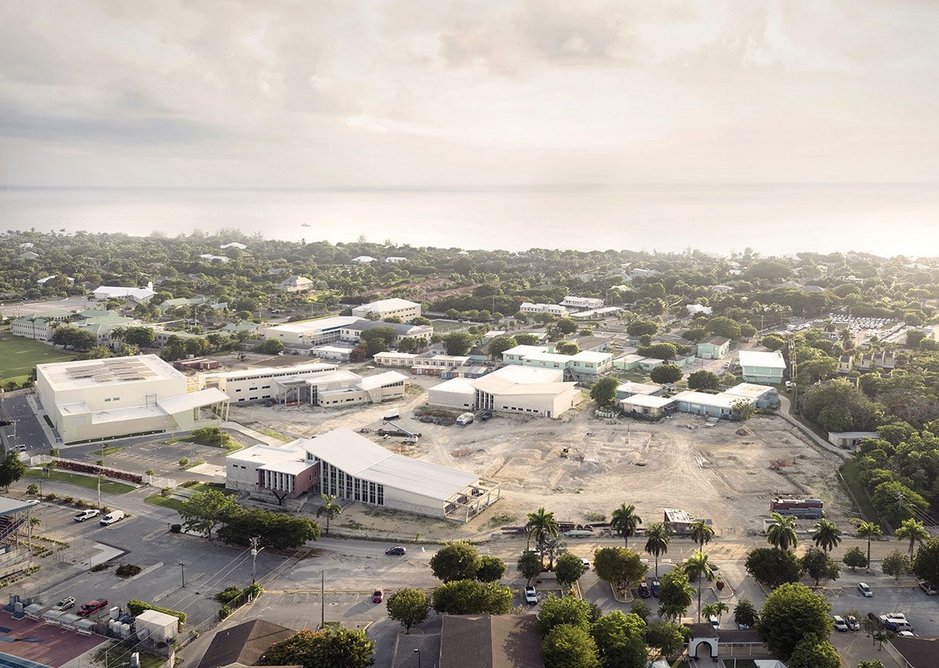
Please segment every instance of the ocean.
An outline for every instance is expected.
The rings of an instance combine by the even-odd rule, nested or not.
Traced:
[[[798,252],[865,251],[882,255],[939,256],[939,186],[931,184],[893,185],[642,185],[615,187],[351,190],[143,189],[0,189],[0,229],[77,230],[120,232],[143,236],[158,231],[172,236],[197,230],[211,232],[226,228],[287,240],[347,242],[363,237],[371,242],[474,249],[524,250],[532,247],[585,250],[616,249],[678,251],[690,248],[721,254],[751,248],[767,256]]]

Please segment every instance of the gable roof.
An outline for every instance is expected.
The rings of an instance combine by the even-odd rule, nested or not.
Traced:
[[[439,668],[544,668],[541,646],[541,637],[537,629],[537,618],[533,615],[443,615],[439,663]]]
[[[271,646],[296,634],[294,630],[259,619],[255,619],[217,632],[197,668],[219,668],[235,663],[250,666],[257,666],[262,656]]]
[[[890,641],[906,662],[912,668],[929,668],[935,666],[936,657],[939,656],[939,638],[905,637],[893,637]]]

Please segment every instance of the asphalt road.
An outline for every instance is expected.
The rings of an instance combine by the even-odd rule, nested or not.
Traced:
[[[25,444],[29,452],[33,454],[48,454],[50,446],[36,416],[28,405],[26,396],[5,397],[0,405],[0,420],[15,422],[15,426],[11,425],[0,427],[0,432],[5,447]]]

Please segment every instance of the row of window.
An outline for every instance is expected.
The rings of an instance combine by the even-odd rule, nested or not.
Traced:
[[[110,398],[105,398],[104,401],[105,403],[112,402],[116,402],[120,400],[120,397],[108,397]]]
[[[384,489],[383,485],[360,479],[350,475],[326,462],[321,462],[321,485],[323,493],[339,497],[376,505],[384,505]]]

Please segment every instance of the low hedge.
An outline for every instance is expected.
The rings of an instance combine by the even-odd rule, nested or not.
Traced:
[[[133,615],[137,616],[145,610],[152,610],[174,616],[179,619],[180,625],[185,624],[187,616],[185,612],[175,610],[154,605],[145,601],[135,600],[129,600],[127,606]]]
[[[116,470],[91,464],[62,459],[55,459],[55,468],[59,469],[91,474],[102,474],[108,478],[130,482],[137,484],[142,484],[144,480],[142,475]]]

